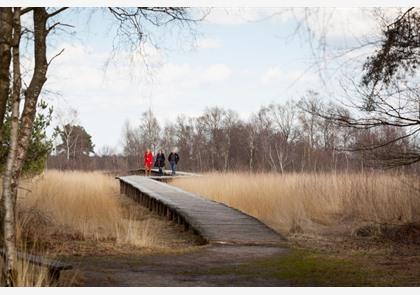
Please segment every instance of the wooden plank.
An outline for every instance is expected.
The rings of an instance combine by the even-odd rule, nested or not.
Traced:
[[[20,252],[17,252],[17,259],[24,260],[32,264],[48,268],[48,278],[51,283],[59,281],[60,273],[63,270],[68,270],[73,268],[72,265],[63,263],[59,261],[55,260],[48,259],[44,257],[34,255]],[[5,258],[5,249],[0,247],[0,256],[4,256],[2,257]]]
[[[180,224],[183,224],[186,230],[190,228],[201,236],[210,243],[251,244],[249,245],[281,244],[285,242],[285,238],[255,218],[244,213],[238,210],[219,203],[180,189],[162,182],[156,181],[152,178],[132,175],[128,176],[118,177],[122,182],[163,206],[163,209],[159,207],[158,213],[171,219]]]
[[[60,262],[60,261],[48,259],[44,257],[18,252],[17,253],[17,258],[28,261],[29,262],[36,265],[45,267],[52,268],[59,270],[65,270],[72,269],[71,265]],[[5,255],[5,249],[1,248],[0,249],[0,255],[4,257]]]

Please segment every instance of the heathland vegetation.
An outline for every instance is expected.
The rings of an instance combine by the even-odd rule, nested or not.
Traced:
[[[255,276],[255,269],[267,276],[275,275],[282,279],[286,278],[297,285],[344,286],[417,286],[420,267],[419,255],[420,231],[419,221],[420,211],[420,182],[417,176],[392,172],[322,173],[235,173],[208,173],[196,178],[181,178],[174,180],[172,184],[186,190],[225,204],[255,217],[286,237],[291,250],[290,254],[263,260],[249,266],[213,269],[208,271],[209,274],[236,272]]]
[[[321,273],[333,267],[341,270],[339,263],[341,258],[354,264],[366,263],[378,270],[386,257],[381,253],[388,247],[378,243],[373,254],[371,250],[372,238],[379,242],[386,240],[395,245],[417,244],[416,235],[405,226],[409,224],[414,225],[418,222],[420,203],[418,196],[420,183],[412,176],[395,173],[289,173],[285,174],[271,173],[210,173],[200,177],[177,179],[171,183],[184,189],[226,204],[254,216],[288,238],[291,246],[301,249],[285,260],[279,258],[279,264],[269,266],[275,270],[290,259],[297,259],[306,266],[301,269],[292,261],[287,267],[299,269],[292,279],[303,282],[311,277],[309,267]],[[35,178],[25,180],[19,190],[18,209],[18,242],[20,250],[63,259],[75,256],[108,255],[146,255],[154,253],[180,253],[194,248],[195,242],[193,237],[153,215],[131,200],[119,195],[118,184],[113,177],[102,172],[79,172],[50,170]],[[19,261],[19,275],[17,285],[46,285],[47,271]],[[374,255],[380,262],[362,261],[336,252],[344,238],[346,242],[346,249],[358,255]],[[76,271],[65,271],[59,285],[74,285],[83,284],[84,276]],[[350,276],[348,271],[340,278],[347,284],[359,284],[353,280],[358,274],[355,267],[356,274]],[[320,274],[317,283],[334,285],[334,281],[325,281]],[[320,261],[329,261],[326,270]],[[412,252],[401,252],[408,257],[412,257]],[[307,264],[304,259],[313,259],[313,264]],[[324,251],[330,249],[324,255],[314,251]],[[377,279],[383,279],[379,273]]]
[[[263,173],[212,173],[196,178],[184,178],[173,180],[173,184],[184,189],[236,208],[261,220],[275,230],[287,236],[298,234],[311,234],[320,235],[343,234],[348,235],[355,234],[366,225],[395,225],[414,224],[419,222],[420,210],[420,200],[419,196],[420,184],[416,176],[387,173],[333,173],[295,173],[285,174]]]
[[[126,197],[120,196],[118,183],[113,176],[98,172],[64,172],[49,170],[43,174],[31,179],[24,180],[18,195],[18,203],[17,238],[19,251],[33,253],[53,258],[96,255],[143,255],[155,253],[185,252],[195,245],[194,237],[184,233],[179,229],[154,216],[148,211]],[[21,260],[17,286],[48,285],[46,269],[37,267]],[[59,285],[78,285],[83,281],[83,277],[75,271],[65,271]]]

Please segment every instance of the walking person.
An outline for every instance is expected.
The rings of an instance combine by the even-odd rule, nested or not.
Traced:
[[[165,156],[162,150],[159,150],[158,154],[156,155],[155,166],[156,167],[158,167],[159,171],[159,176],[163,176],[163,169],[161,168],[165,167]]]
[[[145,176],[151,176],[151,170],[153,163],[153,156],[151,150],[148,148],[146,152],[144,154],[144,162]]]
[[[176,173],[176,167],[179,160],[179,156],[176,152],[176,150],[175,150],[169,154],[168,159],[169,162],[171,167],[172,172],[171,175],[175,175]]]

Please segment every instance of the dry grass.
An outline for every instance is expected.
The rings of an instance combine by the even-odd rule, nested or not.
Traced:
[[[420,205],[420,184],[418,178],[401,175],[379,174],[336,174],[332,173],[324,174],[278,174],[212,173],[199,178],[176,179],[173,184],[181,188],[223,203],[247,213],[261,220],[274,229],[284,234],[299,232],[311,233],[323,231],[348,230],[365,222],[370,223],[407,223],[419,221]]]
[[[158,247],[157,243],[159,234],[158,225],[149,220],[140,220],[135,212],[129,208],[124,207],[119,195],[118,184],[115,179],[99,172],[70,172],[48,171],[41,177],[24,185],[29,191],[21,190],[19,197],[20,225],[17,229],[31,230],[31,236],[40,236],[39,229],[45,230],[53,225],[52,230],[73,238],[97,240],[112,240],[122,244],[128,244],[140,247]]]
[[[41,176],[23,181],[18,196],[17,236],[19,251],[49,258],[61,258],[74,255],[79,256],[146,255],[152,253],[173,253],[189,251],[194,248],[196,240],[185,233],[180,233],[178,228],[168,225],[168,221],[155,216],[132,200],[124,196],[120,196],[118,182],[112,177],[99,172],[70,172],[48,171]],[[19,261],[17,286],[41,286],[48,285],[47,270],[33,265],[23,261]],[[79,284],[81,274],[75,270],[65,272],[58,285],[68,285]],[[0,270],[0,283],[2,279]]]
[[[18,273],[17,280],[15,283],[15,287],[24,287],[28,286],[37,287],[48,286],[51,284],[48,280],[48,268],[39,267],[22,260],[18,260],[17,267]],[[0,272],[0,282],[3,282],[3,272]],[[3,267],[3,261],[4,260],[0,259],[0,269],[4,268]]]
[[[184,236],[172,238],[171,228],[165,228],[165,221],[150,216],[148,212],[133,201],[119,194],[118,182],[112,177],[98,172],[70,172],[48,171],[41,176],[23,181],[18,196],[17,238],[20,251],[50,258],[71,255],[110,255],[132,253],[145,253],[175,251],[190,245],[190,241]],[[23,261],[19,261],[17,286],[40,286],[47,285],[47,270],[33,265]],[[72,285],[78,275],[77,271],[64,281],[60,280],[60,285]],[[0,283],[2,279],[0,270]]]

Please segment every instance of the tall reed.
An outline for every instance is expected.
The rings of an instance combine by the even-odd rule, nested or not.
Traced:
[[[223,203],[243,211],[261,220],[276,230],[285,234],[296,231],[312,232],[345,223],[357,225],[363,222],[398,223],[417,222],[420,217],[420,184],[418,178],[404,175],[377,173],[354,173],[350,174],[322,173],[317,174],[303,173],[278,174],[268,173],[255,174],[241,173],[210,173],[202,177],[194,178],[176,179],[173,184],[184,189]]]

